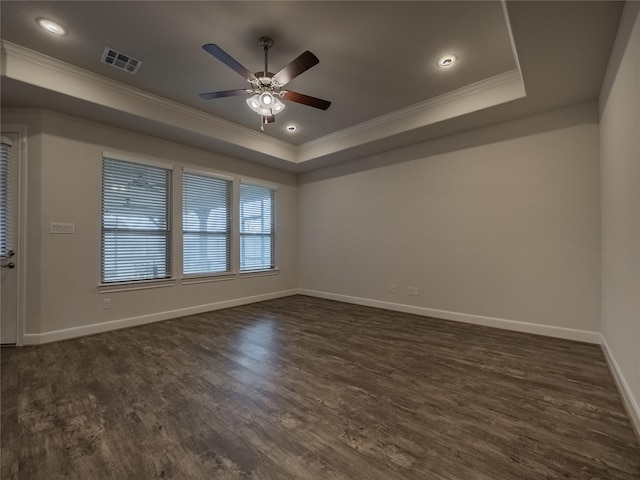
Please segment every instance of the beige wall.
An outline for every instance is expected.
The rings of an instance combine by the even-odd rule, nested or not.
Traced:
[[[334,294],[345,300],[367,299],[383,305],[443,317],[593,341],[589,335],[600,331],[599,194],[597,111],[595,104],[588,103],[415,146],[302,175],[299,188],[292,174],[48,111],[3,111],[3,123],[27,123],[29,135],[28,275],[26,333],[38,335],[52,332],[89,333],[85,326],[123,327],[122,320],[147,321],[175,316],[238,299],[253,299],[301,289],[316,294]],[[136,291],[101,293],[97,287],[100,275],[100,169],[103,150],[118,151],[180,166],[203,167],[228,174],[258,178],[278,185],[279,233],[278,246],[280,275],[176,286]],[[76,235],[50,235],[50,222],[76,223]],[[418,287],[420,296],[407,296],[407,286]],[[102,310],[102,298],[111,298],[111,310]],[[390,284],[397,285],[398,293],[390,293]]]
[[[597,106],[592,102],[487,128],[302,175],[299,182],[299,287],[313,294],[449,318],[598,342],[600,326],[600,236],[599,157]],[[407,286],[419,287],[419,296],[407,296]],[[398,293],[390,292],[391,284],[397,285]]]
[[[3,123],[20,123],[28,125],[28,209],[27,228],[28,242],[25,342],[31,343],[89,333],[103,329],[177,316],[197,310],[198,306],[208,309],[231,302],[267,297],[295,289],[297,285],[297,232],[296,219],[297,189],[294,175],[236,159],[225,157],[182,145],[47,111],[3,110]],[[100,281],[101,166],[103,150],[119,152],[171,164],[178,173],[182,167],[202,168],[239,177],[257,179],[277,186],[277,217],[279,225],[277,243],[278,275],[232,278],[228,280],[186,285],[179,281],[173,286],[132,291],[101,293],[97,288]],[[174,195],[174,252],[178,265],[180,260],[179,195]],[[51,222],[75,223],[76,234],[71,235],[49,234]],[[111,298],[111,310],[102,310],[102,298]]]
[[[601,121],[602,207],[602,330],[605,346],[622,392],[640,434],[640,83],[640,3],[627,2],[601,97]]]

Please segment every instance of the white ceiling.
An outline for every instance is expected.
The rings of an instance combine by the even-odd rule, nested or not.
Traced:
[[[3,47],[2,106],[50,108],[295,171],[301,171],[557,107],[597,98],[621,13],[621,2],[429,2],[423,1],[401,2],[268,2],[135,2],[32,2],[3,0],[0,4]],[[260,117],[248,108],[242,96],[203,101],[197,93],[244,88],[247,81],[202,49],[203,44],[214,42],[251,71],[262,70],[264,60],[257,38],[267,35],[275,41],[269,56],[270,71],[277,71],[307,49],[318,57],[321,62],[289,83],[287,88],[333,102],[327,112],[291,102],[264,134],[258,133]],[[132,75],[99,62],[106,46],[143,60],[139,73]],[[35,25],[36,17],[47,17],[62,23],[70,34],[55,38]],[[447,70],[437,67],[436,60],[445,53],[457,54],[459,61]],[[299,129],[292,135],[283,127],[294,123]]]

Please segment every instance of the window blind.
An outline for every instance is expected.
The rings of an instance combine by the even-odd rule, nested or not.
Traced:
[[[271,269],[275,268],[275,189],[264,186],[242,183],[240,187],[240,271],[251,271]]]
[[[169,205],[170,195],[170,169],[108,158],[103,158],[102,211],[102,282],[106,283],[170,278],[171,274],[170,249],[171,247]]]
[[[187,276],[192,275],[196,276],[231,272],[231,184],[230,180],[189,172],[183,172],[183,274]]]
[[[11,141],[3,136],[0,142],[0,256],[7,257],[9,251],[14,247],[11,244],[12,235],[10,218],[12,205],[12,197],[10,177],[10,160],[9,158],[11,146]]]

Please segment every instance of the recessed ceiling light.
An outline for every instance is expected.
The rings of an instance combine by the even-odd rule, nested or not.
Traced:
[[[458,56],[451,54],[441,57],[437,62],[440,67],[449,67],[453,65],[456,61]]]
[[[45,18],[40,17],[36,19],[37,24],[47,31],[52,34],[59,35],[67,35],[67,30],[63,26],[56,22],[52,20]]]
[[[296,131],[297,127],[294,125],[289,125],[286,127],[287,131],[292,132]]]

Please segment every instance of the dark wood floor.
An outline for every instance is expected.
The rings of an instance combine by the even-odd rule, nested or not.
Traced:
[[[2,479],[193,479],[490,480],[528,479],[640,480],[640,449],[598,346],[431,319],[301,296],[297,296],[37,347],[2,348]]]

